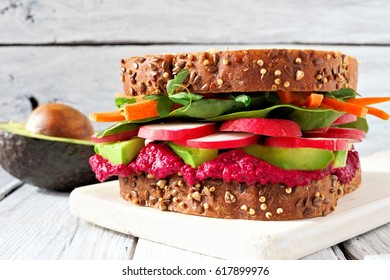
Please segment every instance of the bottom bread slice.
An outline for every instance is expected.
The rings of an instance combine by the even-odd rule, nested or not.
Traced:
[[[300,219],[324,216],[334,211],[337,205],[338,198],[357,189],[361,183],[361,171],[360,166],[353,179],[348,184],[343,184],[336,175],[327,175],[322,180],[313,181],[308,186],[287,187],[282,184],[247,185],[242,183],[226,182],[220,179],[206,179],[193,186],[187,186],[180,173],[164,179],[156,179],[153,175],[142,173],[126,177],[119,177],[120,196],[136,205],[156,208],[163,211],[173,211],[188,214],[227,219],[268,220],[278,221]]]

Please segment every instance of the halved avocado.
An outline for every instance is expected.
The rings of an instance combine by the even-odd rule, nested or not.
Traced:
[[[93,142],[85,140],[79,140],[57,137],[47,136],[40,134],[30,132],[25,129],[25,123],[7,122],[9,123],[0,123],[0,163],[3,168],[12,175],[25,182],[42,188],[60,191],[70,191],[77,187],[98,182],[89,164],[89,159],[94,153],[94,146]]]

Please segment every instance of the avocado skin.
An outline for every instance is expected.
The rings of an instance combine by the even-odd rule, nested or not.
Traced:
[[[93,146],[86,145],[75,143],[71,143],[33,138],[5,131],[0,130],[0,164],[5,170],[15,177],[27,183],[43,188],[58,191],[70,191],[77,187],[98,182],[89,164],[89,158],[94,154],[94,150]]]

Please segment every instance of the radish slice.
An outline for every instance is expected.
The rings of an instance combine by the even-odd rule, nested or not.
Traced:
[[[92,136],[91,137],[91,141],[95,143],[101,143],[116,142],[121,141],[128,140],[135,136],[137,136],[138,132],[138,129],[132,129],[134,130],[130,130],[117,133],[105,136],[99,138],[96,134]]]
[[[337,133],[343,135],[354,135],[357,137],[361,138],[361,139],[366,137],[366,133],[363,131],[358,129],[352,128],[340,128],[332,127],[327,131],[330,133]]]
[[[325,138],[330,138],[347,139],[352,143],[357,142],[361,142],[364,137],[365,139],[366,135],[367,134],[363,131],[357,129],[349,128],[328,128],[330,129],[326,132],[322,133],[323,132],[312,132],[310,131],[304,132],[304,136],[307,137],[319,138],[317,137]]]
[[[141,126],[138,133],[138,137],[155,140],[168,141],[184,141],[188,139],[197,138],[209,135],[214,133],[217,131],[215,123],[163,123],[161,124],[153,124],[145,125]]]
[[[315,129],[308,131],[309,132],[323,133],[328,131],[330,127],[331,126],[326,126],[328,127],[324,127]]]
[[[344,114],[335,120],[332,124],[333,125],[337,125],[349,123],[357,121],[357,116],[352,114]]]
[[[223,123],[220,128],[220,131],[228,131],[247,132],[256,134],[269,136],[290,137],[297,137],[302,136],[302,134],[298,124],[290,120],[273,119],[257,118],[239,118],[241,119],[229,120]]]
[[[175,142],[178,144],[196,148],[215,149],[224,149],[237,148],[252,145],[257,143],[260,137],[257,135],[249,133],[222,132],[219,132],[214,134],[199,138],[194,139],[190,139],[184,142]]]
[[[315,148],[335,151],[344,150],[349,150],[349,144],[348,140],[344,139],[328,138],[307,138],[285,137],[271,137],[264,140],[264,144],[268,146],[280,147],[289,148]]]

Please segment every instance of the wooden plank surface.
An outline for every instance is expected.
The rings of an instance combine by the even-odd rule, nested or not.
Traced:
[[[132,257],[135,243],[134,238],[96,227],[74,218],[69,211],[68,199],[69,193],[61,193],[43,190],[33,186],[25,185],[0,201],[0,259],[41,259],[45,260],[56,259],[128,259]]]
[[[365,234],[355,238],[346,241],[342,243],[342,248],[347,255],[347,259],[363,259],[368,259],[372,258],[373,259],[378,258],[386,259],[390,260],[390,252],[389,248],[390,234],[390,224],[387,224],[375,230],[370,231]]]
[[[137,245],[134,256],[133,260],[145,260],[143,261],[152,260],[186,260],[186,261],[193,260],[216,260],[217,258],[212,257],[200,254],[197,254],[184,250],[143,239],[139,239]],[[331,260],[346,259],[338,246],[333,246],[310,255],[301,259],[304,260]]]
[[[238,1],[213,1],[203,0],[191,1],[187,0],[147,1],[138,0],[128,1],[113,0],[87,1],[16,0],[16,1],[0,1],[0,43],[7,44],[107,43],[257,43],[315,43],[330,44],[334,43],[375,44],[390,44],[389,19],[390,2],[385,0],[365,1],[343,1],[331,0],[309,1],[302,0],[292,1],[287,0],[275,1],[271,0],[259,1],[254,0]]]
[[[0,201],[10,194],[15,190],[24,184],[22,182],[14,177],[8,173],[0,166]]]
[[[119,78],[120,58],[151,53],[183,52],[190,51],[202,51],[210,48],[210,46],[202,45],[154,45],[150,46],[109,46],[95,47],[91,46],[73,47],[0,47],[0,83],[1,87],[0,96],[0,121],[11,120],[25,120],[31,109],[30,98],[34,98],[41,104],[51,101],[65,102],[77,108],[86,114],[96,111],[107,111],[115,109],[113,100],[116,93],[122,91],[122,85]],[[346,53],[356,56],[361,62],[358,88],[360,93],[365,96],[384,96],[389,94],[390,90],[388,79],[390,75],[390,48],[381,47],[324,46],[318,48],[331,49],[338,49]],[[382,150],[388,147],[389,132],[388,123],[374,117],[368,116],[370,131],[366,140],[356,145],[362,155],[368,155]],[[275,47],[301,48],[314,46],[280,45],[275,45]],[[231,46],[235,48],[268,47],[263,45],[248,45],[244,46]],[[377,106],[390,112],[390,102]],[[106,128],[107,124],[94,124],[97,129]],[[224,45],[215,45],[219,49],[224,49]]]

